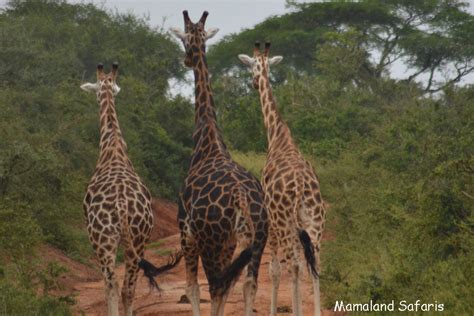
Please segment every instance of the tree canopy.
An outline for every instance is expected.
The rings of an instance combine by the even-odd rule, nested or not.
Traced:
[[[403,80],[410,82],[424,74],[429,77],[421,83],[425,92],[436,92],[451,84],[458,82],[465,76],[474,71],[473,60],[474,41],[471,35],[474,25],[474,18],[464,10],[468,3],[454,0],[412,1],[392,0],[390,1],[357,1],[317,2],[299,3],[295,1],[288,1],[288,5],[296,11],[283,15],[269,18],[252,29],[227,36],[210,50],[210,62],[213,72],[224,74],[235,67],[242,69],[235,56],[241,53],[250,51],[253,41],[270,40],[273,44],[273,54],[285,56],[286,65],[275,71],[274,75],[277,80],[283,80],[285,72],[314,75],[318,73],[318,66],[323,61],[316,59],[317,51],[334,37],[351,29],[357,33],[355,47],[363,53],[364,62],[359,70],[362,75],[369,75],[374,78],[389,74],[391,65],[401,60],[409,70]]]

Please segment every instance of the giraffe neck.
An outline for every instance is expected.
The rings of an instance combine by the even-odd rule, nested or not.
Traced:
[[[112,160],[120,160],[131,166],[132,165],[127,155],[127,146],[123,138],[117,117],[113,98],[110,90],[102,92],[99,100],[100,104],[100,151],[98,165],[102,165]]]
[[[194,145],[193,156],[191,161],[191,165],[198,163],[201,159],[211,155],[215,157],[221,155],[229,157],[229,154],[225,145],[220,131],[217,125],[213,96],[212,94],[205,52],[201,50],[197,59],[193,61],[193,68],[195,80],[195,129],[193,135]]]
[[[267,137],[269,150],[280,144],[289,143],[293,144],[290,131],[286,123],[282,119],[276,107],[276,102],[273,96],[272,90],[269,79],[265,71],[260,75],[259,86],[259,91],[260,99],[264,120],[264,124],[267,131]]]

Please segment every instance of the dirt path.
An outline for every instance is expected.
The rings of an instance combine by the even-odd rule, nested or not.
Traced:
[[[52,260],[57,261],[68,268],[70,272],[62,277],[62,283],[65,289],[62,294],[75,294],[77,303],[74,308],[77,315],[107,315],[107,309],[102,278],[98,270],[76,262],[70,259],[54,249],[48,249],[46,255]],[[179,303],[185,292],[185,275],[184,260],[178,267],[157,279],[162,291],[150,291],[146,278],[140,272],[135,299],[135,310],[138,315],[150,316],[167,315],[191,315],[191,305],[187,303]],[[162,255],[164,249],[177,249],[180,245],[176,220],[177,206],[170,202],[156,199],[154,203],[154,209],[157,220],[155,224],[156,230],[153,234],[153,241],[160,240],[158,249],[146,250],[146,259],[157,265],[164,264],[169,257]],[[268,315],[270,308],[271,282],[268,271],[270,255],[266,249],[261,263],[257,295],[254,306],[255,315]],[[282,266],[282,277],[280,285],[278,306],[280,311],[279,315],[291,315],[291,281],[285,267]],[[242,290],[242,282],[238,281],[228,300],[225,310],[225,315],[243,315],[244,304]],[[202,315],[210,315],[208,284],[201,267],[199,267],[199,281],[201,292],[201,309]],[[311,282],[308,278],[305,270],[304,278],[302,284],[304,315],[312,315],[313,307]],[[124,273],[124,265],[122,264],[115,269],[121,286]],[[328,311],[324,311],[323,315],[336,315]],[[161,239],[164,235],[169,237]]]
[[[138,315],[156,316],[161,315],[192,315],[190,304],[178,303],[185,290],[185,276],[184,261],[176,269],[159,278],[159,284],[162,289],[161,293],[156,291],[150,292],[146,279],[140,275],[136,293],[135,308]],[[82,311],[85,315],[105,315],[107,311],[105,302],[102,279],[92,281],[80,282],[75,285],[74,290],[78,293],[76,310],[79,315]],[[271,283],[268,272],[270,256],[267,250],[263,258],[260,270],[259,285],[255,305],[255,315],[268,315],[270,306]],[[291,311],[291,284],[288,273],[283,270],[279,294],[279,308],[282,312],[278,315],[292,315],[283,310]],[[226,305],[226,315],[243,315],[244,304],[242,290],[242,282],[238,281]],[[205,315],[209,315],[210,309],[208,283],[200,267],[199,272],[199,282],[201,290],[201,312]],[[305,275],[302,287],[304,311],[304,315],[312,315],[313,306],[311,282]],[[164,264],[167,258],[158,254],[153,250],[148,250],[145,257],[155,264]],[[177,234],[165,239],[160,248],[173,249],[179,245],[179,238]],[[121,265],[116,269],[121,283],[125,267]],[[330,311],[325,311],[322,315],[333,315]]]

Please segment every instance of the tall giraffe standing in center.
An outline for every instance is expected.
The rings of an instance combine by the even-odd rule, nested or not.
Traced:
[[[217,126],[214,104],[206,59],[205,42],[216,33],[217,29],[204,30],[208,12],[204,12],[198,23],[191,22],[187,11],[183,11],[185,31],[175,28],[170,29],[183,42],[185,50],[185,65],[193,69],[195,80],[195,129],[193,135],[194,147],[189,170],[181,196],[178,220],[181,233],[181,242],[186,264],[187,286],[186,293],[192,305],[193,315],[200,315],[199,305],[200,297],[197,279],[198,260],[200,256],[208,280],[211,299],[211,316],[224,316],[224,307],[229,291],[244,268],[248,264],[246,276],[243,287],[245,306],[245,315],[252,315],[252,308],[257,288],[258,269],[267,238],[268,226],[267,212],[264,206],[263,192],[259,181],[243,168],[233,161],[225,145],[220,131]],[[231,260],[238,242],[243,250],[234,261]]]
[[[139,268],[143,269],[145,276],[149,279],[150,285],[157,287],[154,277],[176,266],[181,258],[180,253],[170,261],[167,265],[157,268],[143,258],[146,243],[150,236],[153,225],[153,215],[151,207],[151,196],[148,190],[134,170],[133,166],[127,155],[127,146],[122,136],[115,110],[115,97],[120,90],[116,82],[118,70],[118,64],[114,63],[112,72],[108,74],[104,73],[102,63],[97,66],[97,83],[84,83],[81,88],[86,91],[96,93],[100,109],[100,152],[95,171],[89,184],[83,203],[87,229],[90,241],[98,259],[105,282],[108,310],[109,316],[119,316],[119,289],[114,270],[118,246],[122,244],[125,256],[125,276],[122,289],[122,300],[126,316],[132,316],[133,310],[133,301]]]
[[[320,245],[325,219],[325,208],[320,192],[318,179],[310,163],[304,159],[293,140],[289,128],[283,120],[277,110],[269,79],[269,66],[277,64],[283,59],[280,55],[269,59],[270,43],[266,43],[264,53],[260,53],[260,45],[257,41],[254,51],[253,58],[243,54],[239,56],[240,60],[252,70],[254,88],[259,91],[261,105],[264,118],[264,124],[267,130],[268,149],[266,163],[263,171],[262,182],[265,194],[265,203],[270,215],[269,243],[272,257],[270,272],[272,283],[271,315],[275,316],[277,311],[277,297],[280,278],[280,263],[278,259],[278,248],[282,247],[292,278],[292,294],[293,314],[298,316],[302,315],[302,300],[299,283],[301,268],[300,251],[302,247],[305,259],[312,278],[314,295],[314,315],[321,315],[319,282],[320,260]]]

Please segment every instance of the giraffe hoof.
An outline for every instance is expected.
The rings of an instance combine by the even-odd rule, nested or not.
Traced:
[[[292,313],[292,308],[288,306],[281,306],[277,307],[277,313]]]

